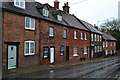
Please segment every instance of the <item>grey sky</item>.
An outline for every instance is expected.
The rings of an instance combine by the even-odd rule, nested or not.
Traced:
[[[120,0],[59,0],[60,4],[60,9],[62,9],[62,7],[64,4],[64,2],[69,2],[70,9],[70,13],[75,15],[79,18],[92,24],[96,24],[100,25],[100,23],[102,23],[105,19],[109,19],[115,17],[113,18],[118,18],[118,1]],[[49,3],[52,7],[53,5],[53,1],[55,0],[35,0],[41,3]],[[81,3],[73,4],[77,2],[79,2]]]

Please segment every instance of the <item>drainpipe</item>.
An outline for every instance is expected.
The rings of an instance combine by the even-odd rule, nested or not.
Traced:
[[[3,16],[2,11],[2,2],[0,2],[0,80],[1,80],[2,76],[2,27],[3,23],[2,25],[3,20],[2,22],[3,17],[2,14]]]

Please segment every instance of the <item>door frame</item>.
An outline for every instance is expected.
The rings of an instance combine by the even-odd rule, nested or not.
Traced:
[[[66,61],[69,61],[70,60],[69,55],[70,57],[69,53],[70,51],[67,52],[67,50],[70,50],[70,47],[68,46],[66,46]],[[67,56],[67,54],[68,54],[68,55]]]
[[[54,62],[52,63],[49,64],[54,64],[55,62],[55,47],[53,46],[51,46],[50,49],[53,48],[54,48]],[[49,62],[50,62],[51,56],[51,51],[50,53],[49,56],[50,54],[49,58]]]
[[[19,46],[20,42],[5,42],[6,45],[7,43],[7,54],[6,61],[6,65],[7,67],[6,68],[8,69],[8,46],[11,45],[16,46],[16,50],[17,48],[16,53],[16,68],[18,68],[18,58],[19,50]]]

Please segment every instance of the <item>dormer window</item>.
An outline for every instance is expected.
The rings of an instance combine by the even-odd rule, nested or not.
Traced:
[[[44,16],[48,17],[49,13],[49,11],[45,9],[43,9],[43,16]]]
[[[15,6],[20,8],[25,9],[25,0],[14,0],[14,4]]]
[[[57,19],[60,21],[62,21],[62,16],[58,15],[57,14]]]

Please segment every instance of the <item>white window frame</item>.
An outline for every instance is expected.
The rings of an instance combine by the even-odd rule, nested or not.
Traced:
[[[93,41],[93,39],[94,35],[92,33],[91,35],[91,41]]]
[[[53,27],[49,27],[49,37],[54,37],[54,28]],[[52,30],[52,31],[51,32],[51,30]]]
[[[103,41],[103,49],[105,46],[105,41]]]
[[[87,54],[87,47],[84,47],[84,54]]]
[[[96,36],[96,34],[94,34],[95,41],[97,41]]]
[[[97,37],[98,43],[100,40],[100,36],[98,34]]]
[[[81,40],[83,40],[83,32],[80,33],[81,37]]]
[[[35,41],[25,41],[24,44],[24,54],[25,56],[30,55],[34,55],[35,54]],[[33,43],[34,45],[34,52],[32,53],[30,52],[31,48],[31,43]],[[27,54],[26,52],[26,43],[29,43],[29,49],[27,50],[29,50]]]
[[[62,21],[62,16],[58,15],[57,16],[57,20]]]
[[[24,9],[25,9],[25,0],[14,0],[14,6]],[[23,6],[20,5],[23,4]],[[18,3],[18,4],[17,5],[17,3]]]
[[[76,57],[78,56],[78,47],[74,47],[73,50],[73,56]]]
[[[67,37],[67,30],[65,28],[63,31],[63,38],[66,39]]]
[[[49,11],[45,9],[43,9],[43,16],[44,16],[48,17],[49,15]]]
[[[106,47],[108,47],[108,41],[106,41]]]
[[[34,18],[26,17],[25,18],[25,29],[34,30],[35,30],[35,19]],[[30,26],[27,26],[27,20],[28,18],[30,22],[29,23]],[[32,24],[33,24],[33,25],[32,26]]]
[[[87,39],[87,33],[84,33],[85,39],[86,41]]]
[[[74,31],[74,38],[76,41],[77,37],[77,31]]]

